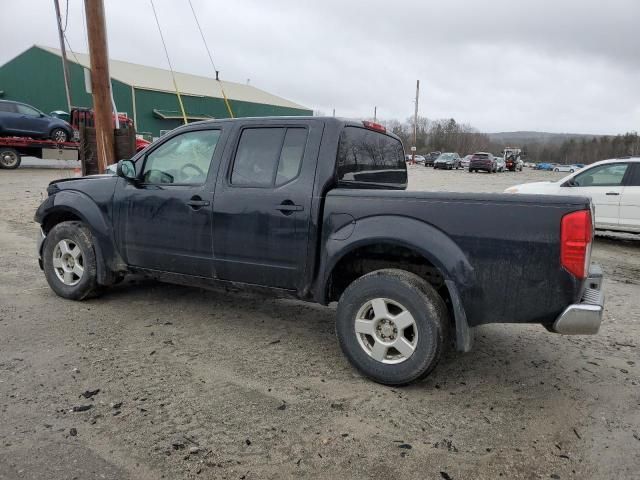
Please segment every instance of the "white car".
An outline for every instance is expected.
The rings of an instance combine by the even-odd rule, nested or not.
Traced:
[[[595,220],[596,228],[601,229],[640,233],[640,157],[631,157],[600,161],[581,169],[558,181],[552,182],[539,182],[517,185],[506,189],[504,193],[537,194],[564,195],[590,197],[595,207]]]
[[[415,160],[416,164],[420,164],[424,165],[425,163],[425,157],[421,155],[417,155],[416,153],[415,158]],[[412,155],[410,154],[406,154],[405,157],[405,161],[407,162],[411,162],[412,158]]]
[[[496,165],[497,172],[504,172],[506,168],[506,163],[504,157],[500,155],[495,155],[494,157],[496,160],[497,167]]]
[[[576,165],[556,165],[553,169],[554,172],[568,172],[572,173],[582,168]]]

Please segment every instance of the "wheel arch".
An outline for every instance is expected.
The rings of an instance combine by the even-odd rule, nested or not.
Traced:
[[[102,285],[110,285],[115,281],[118,272],[126,270],[126,265],[117,251],[109,224],[97,205],[86,195],[76,191],[61,191],[50,197],[43,203],[36,214],[36,220],[41,226],[45,237],[55,225],[65,221],[80,221],[89,229],[94,239],[94,246],[96,257],[98,282]],[[50,203],[49,199],[54,199]]]
[[[455,325],[458,348],[467,352],[470,347],[470,342],[461,340],[469,336],[465,308],[461,291],[475,285],[475,275],[473,269],[465,255],[450,237],[432,225],[412,218],[399,216],[375,216],[367,219],[357,221],[352,233],[346,240],[335,240],[329,237],[325,246],[323,259],[319,274],[319,283],[315,291],[317,301],[324,304],[336,301],[347,286],[354,280],[371,271],[386,268],[401,268],[421,276],[435,288],[445,301]]]

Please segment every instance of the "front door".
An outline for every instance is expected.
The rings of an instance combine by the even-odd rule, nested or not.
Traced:
[[[214,203],[213,236],[216,274],[220,279],[295,290],[302,277],[305,265],[315,169],[322,130],[322,122],[290,122],[276,126],[249,126],[238,130],[226,174],[219,174]]]
[[[618,225],[620,214],[620,202],[623,189],[623,182],[628,169],[628,163],[624,162],[618,163],[610,163],[587,169],[572,178],[571,186],[563,187],[571,189],[570,194],[590,197],[595,205],[595,218],[597,226],[603,228],[609,225]]]
[[[145,157],[138,160],[136,165],[139,181],[136,183],[122,179],[118,185],[115,198],[115,204],[118,215],[118,243],[127,263],[133,266],[161,271],[207,277],[213,277],[213,262],[211,228],[213,186],[221,149],[216,149],[222,131],[218,129],[199,129],[176,134],[150,150]]]
[[[50,118],[44,116],[41,112],[27,105],[17,103],[16,106],[18,114],[16,121],[17,129],[24,134],[48,137],[50,132],[48,131]]]

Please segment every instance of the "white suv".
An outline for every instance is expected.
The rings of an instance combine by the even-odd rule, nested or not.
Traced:
[[[640,157],[632,157],[606,160],[594,163],[558,181],[552,182],[539,182],[517,185],[506,189],[505,193],[565,195],[590,197],[595,205],[595,218],[596,228],[601,229],[640,233]]]

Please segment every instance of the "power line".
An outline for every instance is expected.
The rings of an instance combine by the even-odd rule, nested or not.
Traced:
[[[184,124],[188,124],[186,114],[182,100],[177,84],[175,74],[170,59],[167,48],[161,28],[156,11],[153,1],[154,0],[150,0],[155,19],[161,39],[165,53],[172,77],[174,86],[176,92],[180,107],[184,122]]]
[[[219,82],[224,101],[228,111],[231,118],[235,118],[234,117],[230,104],[226,95],[224,89],[223,85],[219,78],[219,72],[215,65],[212,55],[205,38],[193,6],[191,0],[188,1],[203,42],[209,58],[214,70],[215,75],[215,79]]]

